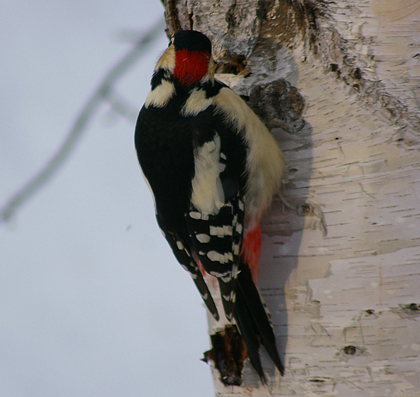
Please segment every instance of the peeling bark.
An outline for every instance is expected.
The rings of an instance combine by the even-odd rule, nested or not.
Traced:
[[[246,362],[244,386],[225,388],[214,373],[217,396],[321,395],[336,396],[416,396],[420,387],[420,152],[420,41],[420,2],[412,0],[309,1],[305,0],[221,0],[217,1],[165,0],[169,35],[179,27],[200,30],[213,40],[217,63],[227,66],[240,57],[252,74],[247,76],[223,73],[218,77],[243,96],[272,130],[286,156],[288,170],[283,189],[263,223],[262,267],[259,286],[272,315],[280,351],[286,362],[286,376],[281,379],[266,356],[263,364],[271,381],[270,388],[262,387],[250,366]],[[210,320],[210,333],[220,330],[221,325]]]

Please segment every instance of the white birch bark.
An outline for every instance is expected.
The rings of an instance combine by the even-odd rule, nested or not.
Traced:
[[[250,77],[226,75],[219,76],[240,94],[249,95],[253,87],[283,78],[298,90],[296,95],[279,92],[279,97],[289,98],[291,106],[273,132],[286,156],[288,171],[282,192],[264,221],[261,275],[258,284],[272,315],[279,348],[286,365],[286,375],[281,378],[265,355],[262,362],[271,380],[269,388],[261,386],[252,370],[246,367],[243,387],[224,388],[214,372],[216,395],[221,396],[368,396],[420,396],[420,108],[420,2],[413,0],[338,0],[330,3],[288,0],[256,1],[235,0],[203,1],[165,1],[171,31],[174,17],[181,28],[193,28],[207,34],[215,44],[216,59],[224,62],[232,55],[244,55],[252,72]],[[299,95],[304,98],[305,105],[300,119],[290,113],[302,104]],[[210,323],[210,329],[213,333],[220,324]]]

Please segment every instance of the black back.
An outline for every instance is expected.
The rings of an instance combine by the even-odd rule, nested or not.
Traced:
[[[179,231],[180,226],[185,224],[184,216],[190,208],[190,202],[192,190],[191,182],[194,176],[194,150],[213,139],[216,133],[221,137],[221,150],[228,160],[224,171],[220,175],[226,199],[230,199],[239,193],[242,197],[245,183],[245,168],[246,148],[239,134],[234,130],[233,126],[227,124],[220,115],[215,113],[215,106],[210,106],[196,116],[186,117],[181,115],[181,110],[189,94],[177,86],[177,93],[165,107],[160,108],[152,106],[142,108],[138,118],[135,136],[135,143],[139,162],[154,194],[160,226],[172,231]],[[211,96],[217,94],[224,85],[216,82],[207,95]]]

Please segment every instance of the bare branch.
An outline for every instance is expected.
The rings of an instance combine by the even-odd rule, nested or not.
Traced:
[[[50,180],[64,163],[85,131],[88,124],[104,99],[113,97],[112,90],[117,81],[139,58],[148,48],[165,26],[164,21],[160,20],[150,31],[140,38],[125,56],[114,65],[104,78],[85,105],[80,113],[62,145],[55,154],[41,170],[8,201],[0,211],[0,223],[4,221],[8,221],[22,205],[26,202]]]
[[[126,118],[130,122],[135,123],[138,113],[138,109],[132,106],[121,96],[114,90],[109,90],[103,98],[110,106],[113,113]]]

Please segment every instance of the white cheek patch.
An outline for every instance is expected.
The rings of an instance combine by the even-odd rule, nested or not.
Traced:
[[[168,48],[162,55],[159,60],[156,66],[155,70],[161,69],[165,69],[170,71],[172,73],[175,67],[175,47],[172,43]]]
[[[223,170],[225,166],[220,163],[220,148],[221,146],[220,137],[217,133],[212,141],[207,142],[196,151],[195,156],[195,175],[192,182],[192,191],[191,202],[198,211],[205,214],[217,214],[224,203],[225,199],[222,184],[220,178],[220,174]]]

